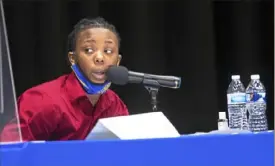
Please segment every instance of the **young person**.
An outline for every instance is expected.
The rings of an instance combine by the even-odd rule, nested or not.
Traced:
[[[109,89],[111,83],[107,81],[105,73],[109,66],[114,65],[119,65],[121,58],[119,54],[120,37],[114,26],[106,21],[102,18],[97,18],[93,19],[82,19],[74,26],[74,30],[68,35],[68,59],[71,65],[72,73],[60,77],[56,79],[31,88],[24,92],[18,99],[19,125],[22,135],[23,141],[44,140],[80,140],[85,139],[96,123],[98,119],[108,117],[128,115],[128,111],[126,106],[117,95],[113,91]],[[16,134],[12,132],[18,126],[10,124],[5,127],[1,135],[2,141],[11,141]]]

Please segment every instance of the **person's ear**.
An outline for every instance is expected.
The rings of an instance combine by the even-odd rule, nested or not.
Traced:
[[[69,61],[71,64],[72,65],[76,63],[76,58],[75,60],[76,56],[75,58],[75,53],[71,51],[69,52],[68,53],[68,57]]]
[[[122,58],[122,55],[120,53],[118,56],[117,66],[119,66]]]

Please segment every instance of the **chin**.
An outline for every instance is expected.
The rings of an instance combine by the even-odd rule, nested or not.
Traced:
[[[102,81],[90,79],[91,82],[97,84],[101,84],[105,83],[105,80],[100,80]]]

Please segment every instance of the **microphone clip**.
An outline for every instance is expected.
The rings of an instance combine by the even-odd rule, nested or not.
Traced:
[[[146,89],[147,89],[149,93],[151,98],[152,110],[153,111],[158,111],[158,107],[157,103],[158,103],[157,99],[158,91],[160,87],[159,83],[156,80],[148,79],[145,78],[143,81],[143,85],[144,84]]]

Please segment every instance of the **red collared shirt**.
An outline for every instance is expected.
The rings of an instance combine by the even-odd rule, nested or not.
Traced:
[[[128,111],[126,106],[121,100],[113,91],[107,90],[99,99],[95,106],[92,105],[73,72],[71,74],[62,76],[52,81],[34,87],[26,91],[19,97],[18,106],[20,125],[23,141],[42,140],[84,140],[91,130],[95,125],[98,119],[108,117],[128,115]],[[1,136],[2,141],[12,141],[13,137],[18,133],[14,133],[16,127],[13,123],[5,127]]]

